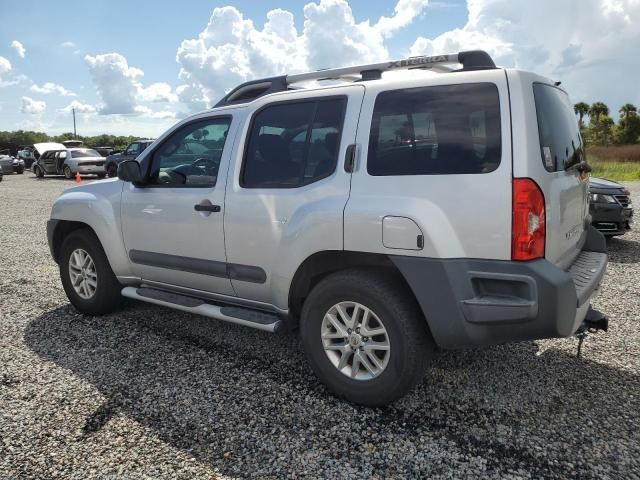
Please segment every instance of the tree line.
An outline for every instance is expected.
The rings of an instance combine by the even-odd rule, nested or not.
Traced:
[[[640,143],[640,118],[637,107],[630,103],[626,103],[618,110],[619,116],[619,120],[616,124],[610,114],[609,108],[604,102],[596,102],[590,105],[584,102],[579,102],[574,105],[574,111],[578,118],[578,122],[584,139],[587,145],[592,145],[607,146],[611,144],[635,144]]]
[[[74,137],[73,133],[64,133],[60,135],[50,136],[43,132],[19,130],[15,131],[0,131],[0,145],[6,145],[10,144],[18,146],[25,146],[45,142],[60,142],[73,139],[82,140],[83,146],[88,147],[110,146],[117,150],[124,150],[128,144],[141,137],[133,136],[120,136],[103,134],[95,136],[84,136],[78,135]]]

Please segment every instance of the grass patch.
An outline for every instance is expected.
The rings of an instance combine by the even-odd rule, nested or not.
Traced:
[[[592,146],[587,148],[587,161],[593,168],[591,175],[616,181],[636,181],[640,180],[640,144],[636,145],[622,145],[600,146]]]
[[[615,181],[636,181],[640,180],[640,162],[624,162],[604,160],[589,157],[588,162],[592,167],[591,175],[597,177],[605,178]]]

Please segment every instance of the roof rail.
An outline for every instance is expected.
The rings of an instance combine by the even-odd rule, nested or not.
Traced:
[[[440,72],[451,72],[495,69],[496,65],[488,53],[481,50],[474,50],[453,54],[430,56],[417,56],[402,60],[321,70],[298,74],[280,76],[250,81],[242,84],[235,88],[216,104],[214,108],[234,104],[247,102],[268,94],[287,90],[291,84],[310,81],[334,80],[357,81],[373,80],[380,79],[383,72],[402,69],[428,69]],[[454,64],[462,64],[462,69],[453,68]]]

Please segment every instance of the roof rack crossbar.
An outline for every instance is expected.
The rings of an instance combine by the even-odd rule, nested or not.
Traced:
[[[250,81],[242,84],[235,88],[216,104],[214,108],[234,104],[247,102],[268,94],[287,90],[291,84],[310,81],[337,80],[346,80],[351,81],[355,78],[362,80],[375,80],[381,78],[382,72],[403,69],[428,69],[441,72],[470,71],[477,70],[495,69],[496,65],[488,53],[481,50],[474,50],[452,54],[429,56],[417,56],[406,59],[372,64],[343,67],[290,75],[286,75]],[[455,64],[461,64],[462,68],[457,70],[451,66]]]

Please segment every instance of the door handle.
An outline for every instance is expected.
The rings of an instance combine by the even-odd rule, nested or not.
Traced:
[[[355,166],[355,162],[356,144],[349,144],[346,150],[344,166],[344,170],[349,173],[353,173]]]
[[[194,204],[194,209],[199,212],[212,212],[216,213],[221,211],[221,207],[219,205],[201,204],[196,204],[195,206]]]

